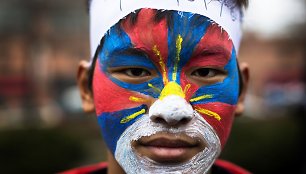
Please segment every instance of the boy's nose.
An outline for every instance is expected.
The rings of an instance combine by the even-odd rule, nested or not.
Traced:
[[[163,124],[167,126],[178,126],[186,124],[192,119],[193,115],[193,110],[192,106],[188,103],[187,103],[185,99],[179,96],[175,95],[170,95],[160,100],[160,99],[153,103],[149,110],[149,116],[150,118],[153,122]]]

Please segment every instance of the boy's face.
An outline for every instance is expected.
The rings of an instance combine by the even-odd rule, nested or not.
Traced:
[[[191,171],[206,172],[216,159],[227,140],[233,120],[239,93],[239,81],[235,50],[233,44],[228,35],[220,26],[203,16],[182,12],[168,11],[171,21],[164,17],[157,19],[156,11],[149,9],[141,9],[135,22],[128,17],[112,27],[105,36],[103,47],[98,56],[93,78],[93,84],[94,102],[99,123],[106,144],[117,160],[127,173],[140,173],[144,170],[155,171]]]

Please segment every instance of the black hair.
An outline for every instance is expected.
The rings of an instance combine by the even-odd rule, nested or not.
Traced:
[[[249,0],[237,0],[236,2],[240,8],[241,7],[247,8],[249,3]]]
[[[90,10],[90,5],[92,0],[87,0],[85,1],[86,5],[87,12],[91,11]]]

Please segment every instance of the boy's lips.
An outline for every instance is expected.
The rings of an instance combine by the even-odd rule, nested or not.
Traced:
[[[161,134],[156,134],[149,137],[143,137],[137,141],[133,142],[132,145],[136,151],[138,153],[142,156],[145,156],[157,162],[173,164],[174,163],[180,163],[185,162],[189,160],[198,153],[202,151],[206,147],[204,142],[198,138],[192,138],[188,136],[183,134],[179,135],[160,133]]]

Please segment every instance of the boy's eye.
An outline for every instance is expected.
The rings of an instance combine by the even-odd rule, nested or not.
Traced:
[[[219,70],[218,70],[210,68],[200,68],[196,70],[191,73],[192,76],[200,77],[201,79],[201,77],[204,78],[208,78],[213,77],[217,75],[223,73]]]
[[[200,85],[214,84],[215,83],[223,81],[223,79],[227,76],[227,72],[224,70],[213,68],[196,68],[198,69],[194,69],[190,74],[189,78],[194,82]]]
[[[191,75],[194,76],[199,77],[203,77],[207,78],[209,77],[213,77],[217,74],[217,70],[212,69],[208,68],[202,68],[198,69],[192,72]]]
[[[140,68],[130,68],[122,70],[122,74],[123,73],[131,77],[141,77],[150,76],[151,74],[150,72],[144,69]]]
[[[117,68],[109,68],[108,71],[110,74],[110,75],[119,80],[125,82],[134,84],[138,84],[146,82],[150,80],[155,77],[156,77],[156,75],[155,71],[146,69],[141,67],[119,67]]]

